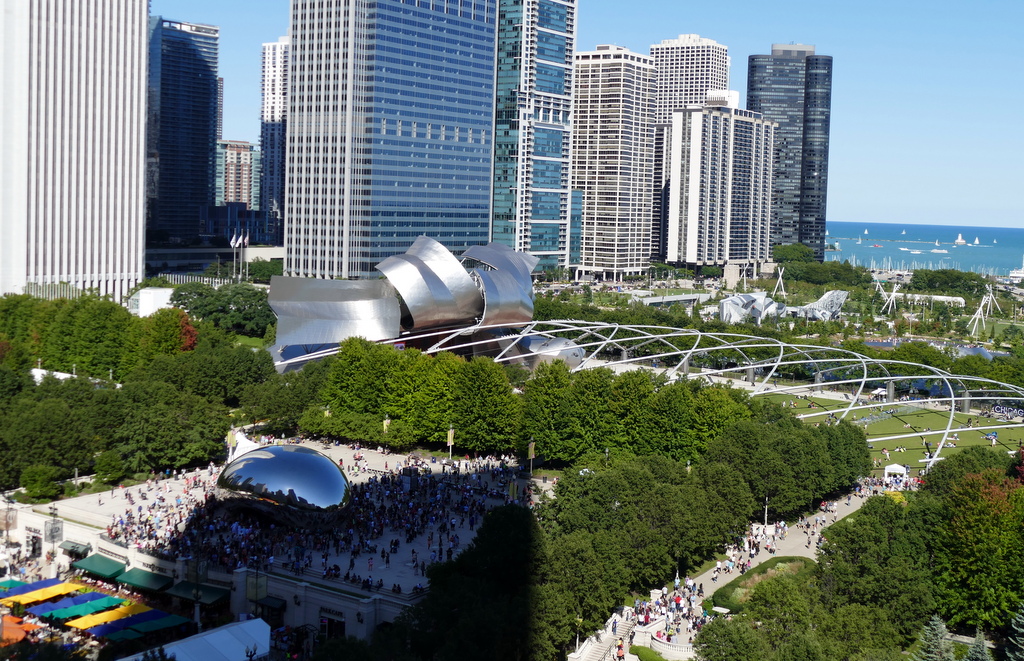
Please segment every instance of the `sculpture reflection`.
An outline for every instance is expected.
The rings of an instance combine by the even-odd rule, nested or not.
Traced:
[[[268,446],[242,454],[227,465],[218,479],[218,487],[248,500],[279,507],[284,506],[295,510],[311,512],[333,512],[344,508],[350,498],[350,485],[341,468],[326,456],[315,450],[300,446]]]

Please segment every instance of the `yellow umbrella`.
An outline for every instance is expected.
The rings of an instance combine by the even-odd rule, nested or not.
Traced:
[[[44,601],[80,590],[82,586],[72,583],[65,582],[45,588],[0,600],[4,605],[11,606],[14,604],[27,604],[40,602]]]
[[[64,624],[79,629],[88,629],[95,626],[145,612],[151,610],[149,607],[142,604],[133,604],[123,606],[110,610],[86,616],[69,621]]]

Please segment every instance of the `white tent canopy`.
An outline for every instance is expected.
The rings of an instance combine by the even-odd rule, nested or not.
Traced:
[[[259,443],[251,441],[241,430],[235,431],[235,444],[229,455],[228,462],[232,461],[242,455],[260,448]]]
[[[904,476],[908,474],[908,470],[907,467],[901,464],[891,464],[886,466],[884,471],[886,476],[893,475],[902,475]]]
[[[883,388],[879,387],[881,388],[877,388],[870,393],[873,395],[883,395],[887,394],[887,388]]]
[[[179,661],[247,661],[246,650],[256,648],[256,659],[265,658],[270,651],[270,626],[261,619],[253,619],[241,622],[237,622],[203,632],[185,639],[164,645],[164,649],[168,656]],[[142,658],[144,653],[126,657],[124,661],[136,661]]]

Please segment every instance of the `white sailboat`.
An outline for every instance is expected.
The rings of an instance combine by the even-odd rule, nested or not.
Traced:
[[[936,247],[940,246],[940,244],[939,240],[936,240],[935,245]]]
[[[906,233],[905,229],[900,233],[903,235],[907,234]]]
[[[979,240],[977,236],[974,241],[973,245],[979,245]]]
[[[864,231],[864,235],[868,235],[868,229],[865,229]]]

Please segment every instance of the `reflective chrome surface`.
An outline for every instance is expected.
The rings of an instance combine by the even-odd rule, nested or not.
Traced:
[[[775,301],[763,292],[757,292],[746,294],[737,294],[722,300],[719,305],[719,314],[722,321],[728,323],[739,323],[749,319],[759,324],[765,319],[778,317],[786,314],[786,306]]]
[[[401,294],[408,316],[403,322],[411,331],[460,324],[472,324],[481,313],[483,308],[482,297],[472,279],[456,258],[442,245],[429,237],[420,236],[405,254],[393,256],[385,259],[376,267]]]
[[[238,494],[305,510],[334,510],[344,507],[350,499],[350,485],[341,468],[326,456],[310,448],[289,445],[285,446],[267,446],[247,453],[230,462],[222,472],[218,480],[218,487]]]
[[[576,369],[581,365],[586,355],[586,351],[571,340],[558,337],[524,337],[518,344],[521,353],[530,369],[535,369],[540,363],[549,363],[558,360],[564,361],[570,369]]]
[[[842,308],[849,295],[849,291],[837,290],[829,290],[820,299],[798,309],[798,316],[805,316],[808,320],[819,321],[829,321],[838,319]]]
[[[480,321],[480,325],[506,324],[513,325],[527,323],[532,319],[534,308],[532,296],[525,296],[517,277],[505,271],[490,271],[479,269],[473,269],[472,276],[478,283],[484,295],[484,310]]]
[[[273,276],[268,301],[278,318],[276,356],[285,347],[296,345],[311,346],[338,343],[344,338],[357,335],[373,341],[398,337],[400,328],[400,307],[396,291],[386,281],[345,281]]]
[[[533,293],[531,273],[539,262],[539,258],[527,253],[518,252],[506,245],[492,242],[486,245],[471,246],[463,254],[463,260],[472,259],[488,266],[497,271],[507,272],[515,277],[524,295],[533,301]]]

